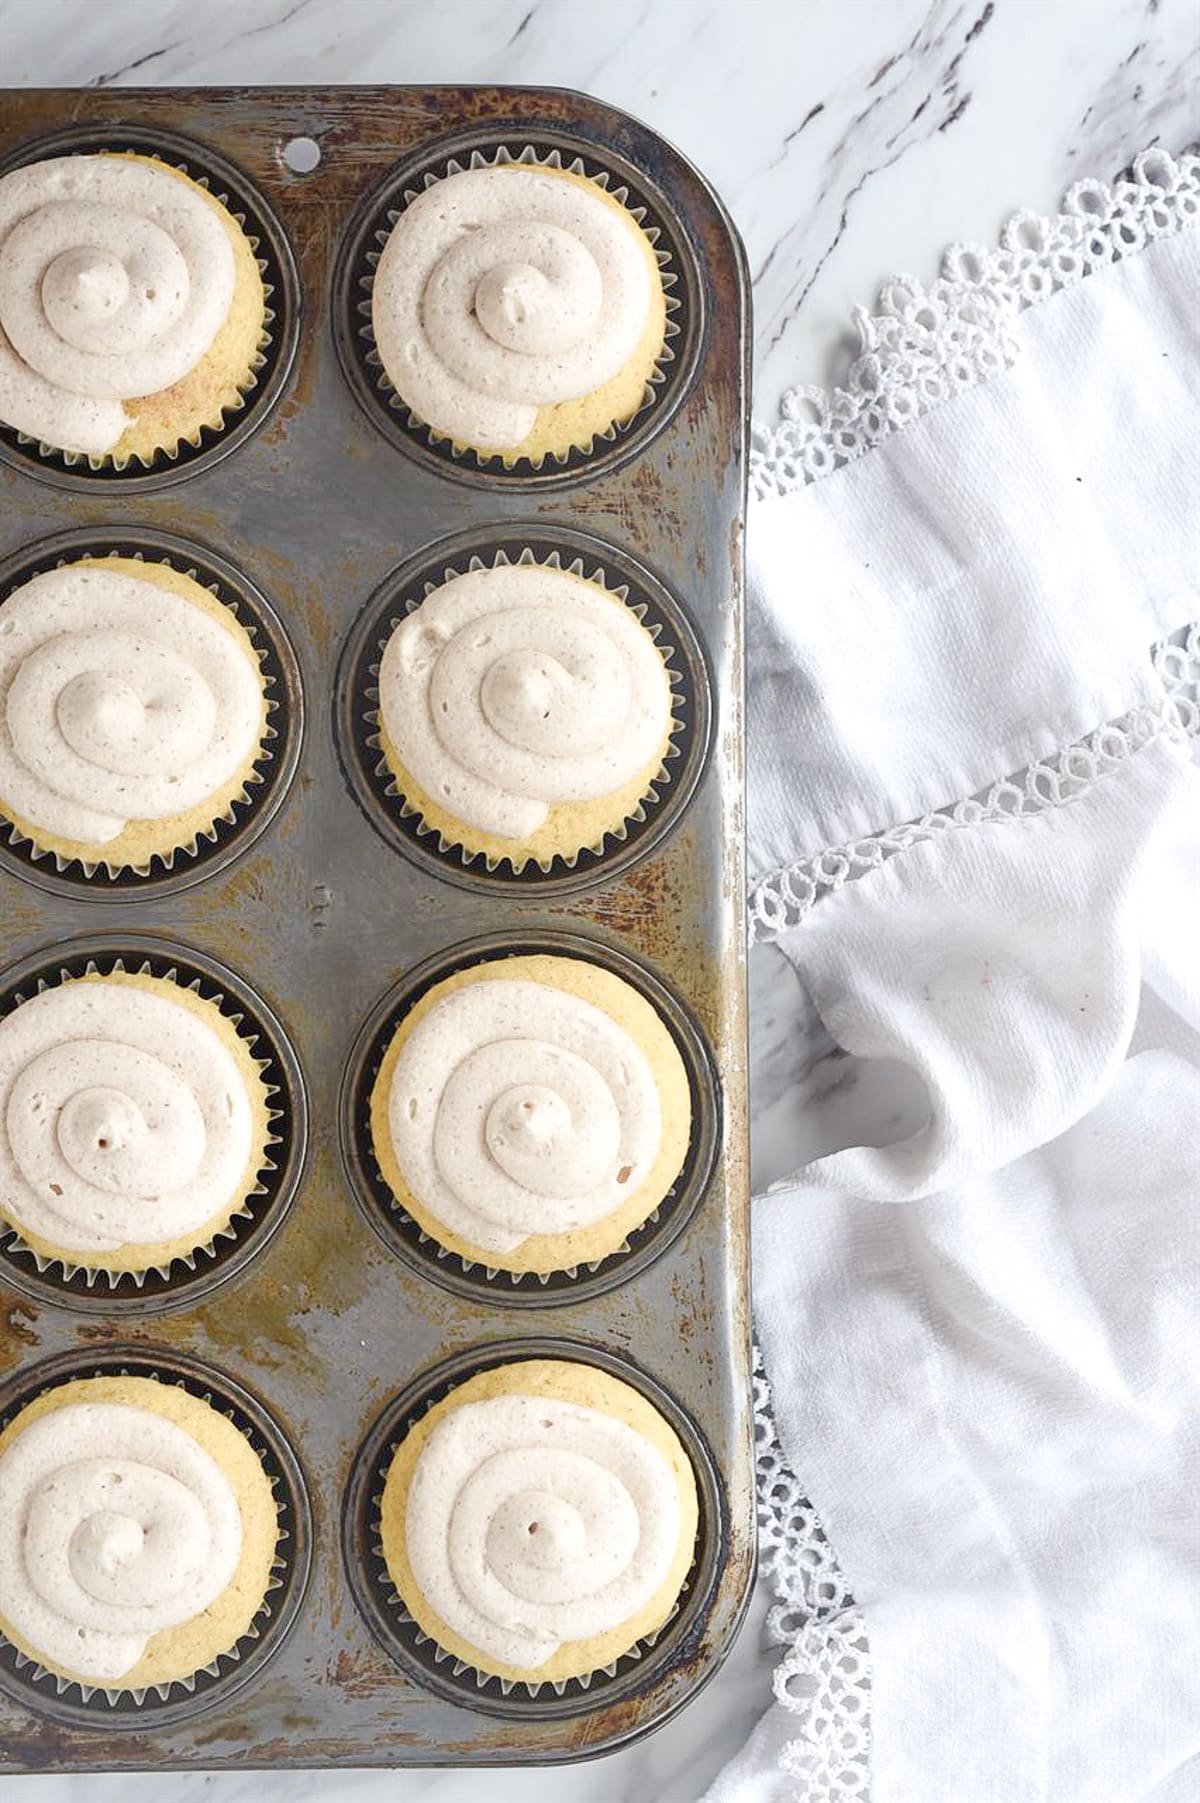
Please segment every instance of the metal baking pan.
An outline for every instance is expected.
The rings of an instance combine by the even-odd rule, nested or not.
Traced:
[[[0,1771],[552,1762],[613,1749],[669,1718],[715,1670],[735,1634],[752,1578],[754,1525],[748,1357],[746,1103],[742,842],[741,620],[749,327],[745,260],[728,216],[699,174],[647,128],[586,96],[556,90],[353,88],[7,92],[0,115],[0,167],[60,149],[136,148],[174,160],[223,194],[254,236],[270,292],[270,338],[251,405],[164,468],[95,471],[0,430],[0,595],[48,562],[93,546],[179,560],[239,610],[267,660],[275,735],[246,819],[134,879],[40,857],[14,834],[0,837],[0,1008],[38,982],[115,960],[179,972],[254,1024],[273,1089],[272,1157],[238,1232],[192,1266],[118,1287],[35,1259],[0,1236],[0,1421],[60,1371],[156,1370],[213,1396],[245,1427],[274,1476],[287,1535],[279,1580],[256,1644],[185,1686],[134,1698],[59,1684],[0,1644]],[[536,945],[599,959],[639,982],[662,1009],[691,1072],[697,1125],[687,1168],[655,1221],[603,1267],[532,1284],[446,1260],[386,1203],[353,1136],[379,1028],[405,994],[465,957]],[[641,1385],[683,1433],[697,1470],[703,1528],[681,1608],[653,1643],[585,1685],[509,1689],[437,1657],[395,1612],[370,1541],[371,1492],[391,1434],[455,1380],[483,1364],[537,1354],[587,1358]],[[644,820],[601,856],[519,874],[448,856],[405,821],[370,757],[370,621],[409,605],[422,572],[526,549],[620,582],[661,632],[679,683],[677,756]],[[406,193],[473,158],[574,161],[623,190],[656,233],[672,299],[669,352],[634,422],[581,454],[533,471],[454,453],[408,418],[380,384],[363,306],[378,230]],[[310,174],[291,168],[297,138],[319,147]]]

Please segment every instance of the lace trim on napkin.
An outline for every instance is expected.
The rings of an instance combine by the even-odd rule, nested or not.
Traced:
[[[864,1620],[846,1584],[818,1518],[782,1453],[776,1432],[766,1374],[756,1348],[753,1383],[757,1450],[760,1573],[777,1600],[766,1618],[769,1635],[784,1651],[772,1677],[775,1699],[796,1717],[796,1737],[784,1744],[779,1761],[781,1769],[802,1782],[798,1794],[808,1803],[869,1803],[869,1700],[870,1660]]]
[[[785,398],[778,427],[756,429],[750,462],[750,488],[757,499],[786,495],[852,461],[901,428],[1009,366],[1018,354],[1016,323],[1022,310],[1200,219],[1200,155],[1152,149],[1136,158],[1129,173],[1110,185],[1089,179],[1073,185],[1054,219],[1021,212],[1008,222],[998,248],[956,244],[944,256],[940,278],[927,289],[913,277],[899,276],[882,287],[875,314],[860,308],[853,315],[861,347],[842,387],[800,387]],[[870,1654],[866,1626],[818,1519],[779,1445],[762,1358],[756,1353],[754,1381],[762,1576],[776,1597],[767,1628],[784,1652],[772,1679],[777,1700],[797,1717],[797,1735],[782,1748],[780,1768],[798,1779],[804,1803],[868,1803],[870,1792]],[[1164,687],[1163,701],[1133,710],[1048,759],[995,783],[989,790],[879,834],[802,859],[761,879],[749,898],[751,938],[770,938],[798,923],[819,897],[948,830],[1016,819],[1073,801],[1161,736],[1200,739],[1200,628],[1198,624],[1153,649],[1153,663]]]
[[[799,922],[820,897],[879,867],[898,853],[955,829],[1014,820],[1072,802],[1146,746],[1164,734],[1178,738],[1200,736],[1200,626],[1194,626],[1152,650],[1152,661],[1166,691],[1162,702],[1145,705],[1104,726],[1054,756],[999,781],[988,790],[878,834],[801,859],[761,879],[747,898],[751,941],[774,938]]]
[[[1009,366],[1016,359],[1015,321],[1026,308],[1200,219],[1200,155],[1187,153],[1175,158],[1159,148],[1138,155],[1130,172],[1110,185],[1094,180],[1079,181],[1068,192],[1056,217],[1020,212],[1005,225],[997,250],[974,244],[953,245],[943,256],[941,276],[927,289],[914,277],[899,274],[881,288],[875,314],[858,307],[852,316],[861,347],[842,388],[799,387],[784,398],[780,425],[757,430],[750,460],[750,485],[757,498],[787,494],[854,460],[892,433]]]

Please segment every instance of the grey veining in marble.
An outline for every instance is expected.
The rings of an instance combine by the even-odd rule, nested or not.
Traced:
[[[411,81],[544,83],[586,89],[642,117],[687,152],[717,184],[745,235],[755,284],[758,412],[766,416],[789,385],[830,381],[844,364],[851,307],[871,300],[882,278],[901,270],[929,280],[948,241],[992,240],[1013,209],[1054,210],[1066,185],[1086,174],[1107,175],[1152,141],[1176,150],[1197,134],[1200,45],[1196,0],[154,0],[0,0],[0,85],[199,84]],[[642,1745],[598,1763],[546,1772],[430,1772],[7,1780],[2,1803],[516,1803],[695,1803],[768,1703],[770,1665],[760,1600],[730,1661],[700,1703]],[[830,1042],[782,954],[761,946],[752,960],[754,1175],[760,1189],[837,1145],[912,1131],[917,1100],[888,1072],[855,1064]]]
[[[1194,0],[592,0],[193,0],[0,0],[0,84],[526,81],[583,88],[646,119],[689,154],[717,184],[744,231],[755,281],[760,412],[795,382],[825,381],[839,362],[852,306],[871,300],[881,278],[904,269],[927,280],[949,240],[992,238],[1014,208],[1053,209],[1072,179],[1115,169],[1134,150],[1156,140],[1177,148],[1195,127],[1193,96],[1200,81],[1200,42]]]

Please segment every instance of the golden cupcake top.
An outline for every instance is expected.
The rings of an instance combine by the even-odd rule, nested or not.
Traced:
[[[428,188],[400,212],[380,255],[372,293],[372,325],[382,365],[402,399],[427,426],[458,443],[501,453],[521,450],[535,437],[541,409],[562,407],[605,391],[651,343],[649,359],[632,384],[637,397],[662,343],[664,306],[654,253],[633,215],[596,183],[559,170],[510,164],[451,174]],[[591,427],[599,431],[629,410],[622,396]]]
[[[443,1246],[499,1269],[552,1270],[608,1255],[659,1206],[683,1164],[690,1134],[690,1098],[682,1058],[652,1005],[615,974],[575,959],[536,955],[495,960],[449,977],[414,1005],[385,1054],[372,1096],[372,1131],[379,1164],[398,1199]]]
[[[617,797],[615,826],[643,795],[662,762],[672,723],[671,681],[655,642],[630,607],[597,584],[560,569],[531,564],[512,564],[465,572],[435,590],[394,629],[383,653],[379,677],[380,724],[388,760],[424,797],[437,824],[446,816],[473,834],[518,845],[536,844],[555,809]]]
[[[22,1651],[62,1676],[109,1688],[139,1688],[187,1677],[236,1645],[263,1604],[278,1539],[278,1516],[270,1480],[244,1434],[212,1405],[175,1385],[147,1377],[115,1376],[71,1380],[36,1397],[0,1435],[0,1631]]]
[[[166,979],[118,973],[68,981],[32,996],[0,1019],[0,1214],[36,1248],[99,1268],[142,1268],[174,1249],[198,1246],[241,1205],[261,1160],[265,1123],[264,1088],[247,1048],[216,1007]]]
[[[661,1626],[674,1607],[692,1560],[698,1518],[694,1474],[676,1432],[634,1388],[593,1367],[561,1361],[531,1360],[494,1368],[457,1387],[409,1432],[390,1467],[380,1508],[384,1556],[406,1607],[439,1644],[485,1671],[525,1681],[579,1676],[608,1663]]]
[[[163,566],[113,558],[83,560],[39,574],[13,592],[0,607],[0,809],[41,845],[88,849],[95,857],[129,849],[131,823],[151,825],[142,836],[153,849],[178,846],[188,833],[153,831],[156,824],[207,826],[239,791],[260,747],[265,707],[258,662],[248,637],[231,612],[191,579]]]
[[[240,406],[262,335],[265,304],[257,260],[239,224],[208,190],[163,162],[124,152],[34,161],[0,178],[0,420],[44,445],[97,460],[146,461],[221,423],[224,409]]]
[[[238,277],[237,259],[222,210],[190,180],[148,159],[108,155],[57,157],[22,167],[0,179],[0,419],[48,446],[95,456],[114,452],[137,414],[124,403],[167,391],[198,369],[231,313]]]

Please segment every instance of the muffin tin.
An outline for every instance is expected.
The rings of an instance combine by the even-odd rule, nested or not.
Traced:
[[[106,963],[175,971],[248,1020],[271,1066],[274,1145],[249,1222],[195,1265],[119,1285],[33,1260],[7,1235],[0,1244],[0,1421],[46,1382],[102,1370],[150,1371],[210,1393],[249,1433],[275,1477],[287,1539],[258,1638],[188,1688],[135,1696],[57,1683],[0,1644],[0,1771],[549,1762],[606,1751],[667,1719],[712,1674],[735,1634],[752,1575],[754,1523],[748,1362],[741,748],[741,563],[747,394],[747,285],[741,249],[726,214],[698,173],[642,125],[586,97],[556,90],[370,89],[10,92],[0,128],[0,167],[65,150],[143,149],[206,179],[248,223],[270,284],[272,320],[258,385],[224,432],[150,469],[94,470],[0,430],[0,591],[62,557],[112,549],[187,563],[251,626],[269,678],[274,736],[252,804],[195,854],[129,879],[33,856],[9,834],[0,846],[0,998]],[[689,1069],[696,1123],[687,1167],[656,1217],[604,1266],[527,1284],[440,1256],[382,1196],[359,1130],[376,1042],[406,995],[464,960],[509,949],[588,955],[638,983],[660,1008]],[[389,1445],[450,1384],[489,1364],[534,1356],[589,1361],[639,1386],[676,1425],[697,1469],[702,1531],[681,1605],[659,1635],[585,1684],[510,1688],[458,1669],[408,1624],[381,1571],[370,1512]],[[371,755],[370,684],[379,631],[448,567],[528,553],[624,586],[669,653],[679,725],[666,778],[625,835],[570,865],[517,873],[456,855],[407,822]],[[668,348],[636,418],[583,453],[531,470],[453,453],[392,407],[372,365],[362,309],[381,223],[429,178],[500,158],[580,167],[626,193],[656,234],[671,303]],[[316,168],[296,174],[289,145],[304,138],[320,149]]]

